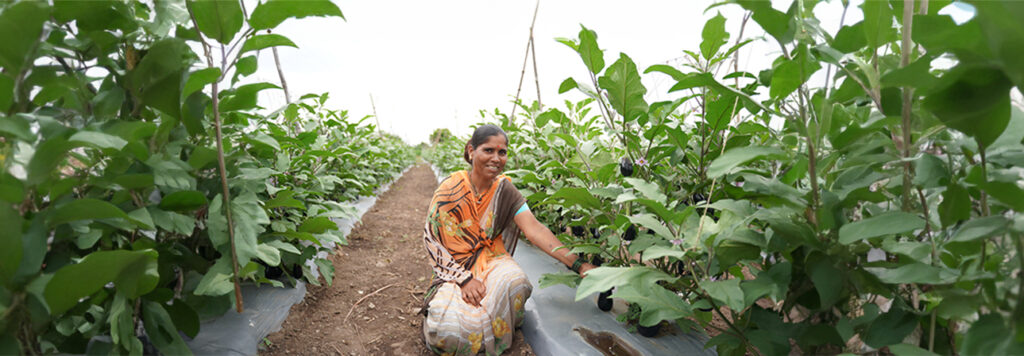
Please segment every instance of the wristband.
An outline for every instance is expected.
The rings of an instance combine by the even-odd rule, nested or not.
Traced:
[[[579,269],[583,263],[583,259],[579,257],[577,257],[577,258],[573,263],[570,268],[573,272],[579,273]]]

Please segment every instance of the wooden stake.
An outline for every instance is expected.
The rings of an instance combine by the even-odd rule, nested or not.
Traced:
[[[382,137],[381,130],[381,126],[379,120],[379,118],[376,111],[374,101],[372,95],[372,93],[369,93],[369,97],[371,102],[371,106],[376,124],[377,124],[377,129],[378,135]]]
[[[513,108],[511,112],[510,118],[514,120],[516,109],[518,105],[516,103],[519,99],[522,84],[525,74],[526,65],[531,53],[531,48],[533,48],[533,30],[539,6],[539,0],[538,0],[536,4],[529,32],[529,36],[524,57],[519,83],[517,87],[517,92],[514,101]],[[539,96],[539,83],[538,86],[538,103],[540,99]],[[534,68],[536,69],[535,59],[534,61]],[[535,75],[536,78],[536,71]]]

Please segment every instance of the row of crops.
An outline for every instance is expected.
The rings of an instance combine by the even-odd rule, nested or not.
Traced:
[[[496,110],[491,116],[510,136],[509,172],[539,218],[559,235],[574,251],[604,264],[581,280],[572,273],[544,276],[541,286],[561,283],[576,287],[578,300],[599,293],[630,302],[630,310],[619,319],[647,327],[669,320],[716,335],[707,343],[723,355],[762,355],[862,353],[995,355],[1024,353],[1024,214],[1024,170],[1024,112],[1010,93],[1024,88],[1024,2],[969,1],[958,6],[973,8],[973,17],[960,25],[939,12],[949,1],[868,1],[855,8],[843,0],[844,12],[863,12],[864,21],[843,25],[836,34],[823,30],[813,11],[819,1],[797,0],[784,13],[761,1],[730,1],[712,6],[743,7],[743,18],[715,16],[705,23],[700,47],[683,51],[685,65],[638,68],[627,54],[602,50],[596,32],[584,27],[574,39],[558,39],[577,53],[590,76],[565,79],[559,92],[580,91],[587,99],[551,109],[521,104],[524,113],[512,118]],[[740,71],[736,58],[752,40],[726,31],[726,26],[761,26],[778,53],[770,67]],[[458,169],[464,139],[442,143],[429,158],[442,169]],[[671,101],[647,102],[643,76],[672,78]],[[814,73],[825,74],[825,85],[808,82]]]
[[[296,46],[289,38],[269,32],[288,18],[343,15],[330,1],[265,1],[248,10],[238,1],[53,1],[0,2],[0,69],[0,345],[0,354],[139,354],[146,353],[190,354],[181,335],[195,337],[203,321],[244,306],[238,295],[238,283],[292,285],[300,280],[320,284],[310,271],[313,265],[328,284],[333,278],[333,265],[316,253],[346,242],[333,219],[352,217],[355,210],[351,203],[359,196],[368,196],[413,161],[413,150],[395,136],[379,134],[373,126],[326,106],[327,95],[307,95],[270,113],[258,104],[258,92],[282,89],[273,83],[240,84],[256,71],[259,51],[275,46]]]

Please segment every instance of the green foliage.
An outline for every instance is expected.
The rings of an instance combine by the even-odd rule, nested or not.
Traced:
[[[741,6],[770,37],[767,42],[778,50],[771,67],[734,70],[732,59],[752,39],[736,38],[725,31],[739,21],[710,13],[699,49],[685,50],[685,64],[648,66],[642,75],[665,75],[674,80],[669,101],[646,103],[647,91],[627,54],[606,67],[596,32],[583,26],[576,39],[557,39],[578,53],[589,74],[561,82],[559,93],[577,90],[588,98],[556,108],[517,103],[523,112],[514,118],[497,111],[486,114],[510,135],[508,172],[537,215],[573,253],[605,262],[577,284],[577,299],[615,287],[615,297],[631,303],[628,319],[647,326],[667,319],[714,329],[707,308],[722,310],[729,326],[709,342],[721,354],[821,354],[889,352],[896,354],[1014,354],[1024,345],[1024,296],[1021,269],[1024,264],[1024,189],[1020,185],[1022,108],[1010,96],[1021,89],[1021,5],[1015,2],[969,1],[976,15],[961,25],[939,12],[948,2],[930,2],[927,13],[919,3],[911,19],[903,19],[903,1],[867,1],[857,7],[842,2],[849,12],[862,11],[865,21],[844,24],[835,34],[824,30],[815,14],[816,1],[795,1],[783,12],[769,2],[736,0],[712,6]],[[451,145],[438,145],[428,159],[439,166],[458,167],[464,141],[452,140]],[[638,162],[631,177],[619,175],[618,160],[624,156]],[[577,283],[570,275],[545,276],[543,286]],[[948,69],[935,66],[939,58],[954,59]],[[828,73],[825,84],[809,79]],[[623,238],[630,229],[637,232],[631,241]],[[912,20],[910,31],[902,27],[904,20]],[[905,35],[913,47],[902,48]]]
[[[328,284],[334,279],[331,262],[316,255],[346,241],[333,219],[352,217],[356,198],[371,195],[413,161],[412,150],[399,139],[325,105],[328,95],[308,95],[267,115],[256,98],[259,91],[278,88],[271,83],[227,84],[227,74],[249,75],[257,69],[254,55],[234,62],[242,53],[295,43],[277,34],[255,34],[256,29],[270,29],[288,18],[342,15],[331,2],[269,1],[255,8],[262,15],[246,17],[238,1],[52,1],[0,2],[0,29],[6,36],[0,52],[0,225],[7,229],[0,239],[0,354],[85,353],[143,354],[141,330],[162,354],[189,354],[179,332],[195,337],[201,320],[222,314],[233,299],[234,281],[282,286],[303,281],[320,284],[304,264],[311,260]],[[304,267],[305,275],[270,281],[263,274],[268,266]],[[224,62],[206,62],[203,44],[225,51]],[[227,229],[234,228],[239,267],[235,276]],[[229,192],[233,226],[227,226],[223,193]],[[110,342],[84,349],[91,338],[108,334]],[[222,186],[218,160],[224,159],[226,187]],[[224,155],[218,154],[218,140],[224,145]]]

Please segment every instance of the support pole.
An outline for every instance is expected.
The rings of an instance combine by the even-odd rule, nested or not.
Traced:
[[[517,106],[515,102],[518,102],[520,96],[522,83],[525,75],[526,66],[530,57],[531,50],[533,47],[533,31],[537,14],[539,7],[539,0],[538,0],[535,6],[533,17],[529,31],[529,36],[524,57],[519,83],[517,87],[517,91],[510,116],[511,120],[514,120]],[[535,78],[536,76],[536,69],[535,58],[534,60]],[[538,102],[540,101],[539,92],[539,82],[538,85]]]

